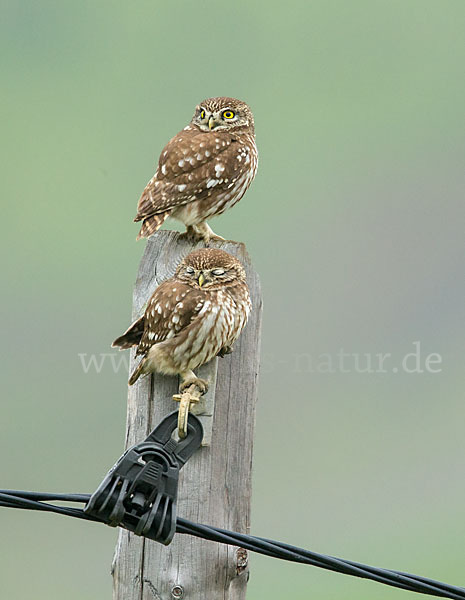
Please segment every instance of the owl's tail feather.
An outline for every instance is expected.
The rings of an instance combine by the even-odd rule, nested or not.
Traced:
[[[136,368],[131,375],[129,379],[128,384],[131,386],[136,382],[143,372],[143,368],[145,364],[145,359],[142,359],[138,366]]]
[[[146,218],[143,221],[142,226],[136,240],[143,238],[147,238],[159,229],[169,215],[171,211],[167,211],[165,212],[159,213]]]

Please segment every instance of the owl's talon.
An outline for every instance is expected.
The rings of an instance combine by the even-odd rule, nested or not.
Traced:
[[[205,394],[208,390],[208,382],[205,380],[194,376],[192,377],[188,377],[181,382],[179,389],[180,393],[183,393],[188,388],[192,385],[195,385],[201,393],[201,394]]]
[[[207,244],[211,241],[224,241],[226,239],[214,233],[213,231],[205,221],[201,223],[196,225],[190,226],[186,226],[186,231],[180,234],[179,237],[195,243],[196,242],[202,241]]]
[[[215,234],[212,235],[207,238],[209,239],[205,239],[206,243],[213,241],[217,241],[220,242],[225,241],[225,238]]]

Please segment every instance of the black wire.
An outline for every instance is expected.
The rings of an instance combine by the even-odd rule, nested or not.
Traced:
[[[311,565],[328,570],[371,580],[394,587],[425,594],[459,600],[465,600],[465,588],[454,586],[419,576],[397,571],[374,567],[313,552],[287,544],[263,538],[233,532],[210,526],[194,523],[178,517],[176,531],[181,534],[186,534],[213,541],[241,547],[268,556],[298,563]],[[0,490],[0,506],[14,508],[52,512],[90,521],[104,522],[96,518],[88,515],[81,509],[51,504],[47,502],[56,501],[70,503],[88,503],[90,494],[58,494],[11,490]]]
[[[452,586],[431,580],[404,573],[369,566],[310,552],[303,549],[265,539],[226,531],[216,528],[192,524],[182,519],[178,518],[177,522],[183,524],[190,524],[183,527],[182,532],[220,542],[238,545],[264,554],[263,548],[268,549],[267,555],[274,557],[316,566],[333,571],[376,581],[387,585],[421,593],[437,596],[460,599],[465,599],[465,589]],[[250,543],[250,539],[255,542],[254,548]]]
[[[87,503],[90,498],[90,494],[74,494],[52,493],[35,492],[27,491],[10,490],[6,489],[7,490],[0,490],[0,494],[7,494],[16,496],[21,498],[39,501],[57,501],[70,502]]]
[[[101,522],[100,520],[87,514],[81,509],[71,508],[52,505],[29,499],[35,494],[31,492],[25,492],[23,497],[22,492],[11,490],[0,490],[0,506],[50,512],[52,512],[86,520]],[[53,499],[57,500],[73,502],[87,502],[87,500],[75,500],[77,496],[83,497],[84,495],[70,495],[69,499],[66,499],[64,494],[57,495],[43,494],[49,498],[43,498],[49,500]],[[84,496],[88,499],[90,495]],[[61,496],[59,499],[55,496]]]

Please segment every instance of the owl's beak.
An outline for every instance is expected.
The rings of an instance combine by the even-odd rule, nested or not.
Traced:
[[[203,273],[200,273],[199,278],[198,276],[198,281],[199,287],[203,287],[202,286],[205,281],[205,277]]]
[[[213,117],[214,116],[210,116],[208,123],[210,131],[211,130],[213,129],[215,125],[215,121]]]

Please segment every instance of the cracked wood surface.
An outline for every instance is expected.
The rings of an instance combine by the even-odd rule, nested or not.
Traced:
[[[198,375],[211,381],[206,404],[210,415],[200,417],[207,432],[207,446],[202,447],[187,463],[181,471],[177,510],[178,515],[193,521],[245,533],[250,531],[251,474],[259,359],[262,302],[258,277],[253,269],[243,244],[225,241],[209,243],[238,257],[245,267],[253,305],[249,321],[230,355],[212,361],[196,371]],[[114,600],[170,600],[181,597],[185,600],[245,600],[248,575],[247,558],[243,550],[177,533],[168,547],[139,537],[120,529],[112,568]],[[126,437],[126,447],[143,440],[163,417],[178,407],[171,397],[177,392],[178,379],[155,374],[141,379],[129,389]],[[156,286],[173,273],[177,265],[188,252],[203,246],[180,238],[176,232],[160,231],[149,238],[140,266],[133,297],[133,318],[139,316]],[[134,368],[134,350],[131,354],[131,369]]]

